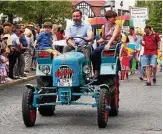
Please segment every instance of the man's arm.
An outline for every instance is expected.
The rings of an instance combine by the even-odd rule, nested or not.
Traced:
[[[143,37],[143,40],[140,41],[140,44],[143,46],[145,46],[145,34]]]
[[[93,33],[91,25],[89,25],[87,29],[87,35],[86,40],[91,41],[93,38]]]
[[[66,38],[66,40],[68,40],[68,43],[72,48],[75,48],[75,45],[71,39],[69,39],[71,34],[71,29],[70,26],[67,26],[65,31],[65,38]],[[69,39],[69,40],[68,40]]]
[[[22,44],[21,45],[20,40],[18,36],[15,41],[17,44],[17,48],[20,50],[24,48]]]

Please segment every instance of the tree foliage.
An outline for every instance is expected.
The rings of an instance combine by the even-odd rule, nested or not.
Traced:
[[[151,26],[154,30],[155,31],[160,32],[158,33],[162,33],[162,1],[153,1],[148,0],[144,1],[138,1],[140,2],[136,3],[136,7],[148,7],[149,11],[149,20],[146,21],[146,24]]]
[[[18,16],[23,18],[23,21],[36,23],[41,24],[45,21],[49,20],[50,21],[53,23],[62,24],[64,23],[65,18],[71,18],[71,13],[73,6],[71,2],[72,1],[0,1],[0,12],[1,12],[9,16],[15,17]],[[9,20],[11,21],[10,18]]]

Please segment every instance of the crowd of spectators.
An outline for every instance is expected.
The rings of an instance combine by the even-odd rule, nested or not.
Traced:
[[[35,49],[33,45],[37,37],[40,33],[44,31],[44,29],[38,26],[37,27],[32,24],[28,24],[30,23],[16,25],[8,22],[4,22],[3,24],[0,24],[0,83],[5,83],[11,81],[15,79],[21,79],[28,76],[31,71],[36,69],[36,53]],[[53,24],[52,32],[53,36],[53,40],[60,40],[64,38],[63,35],[63,31],[59,25]]]

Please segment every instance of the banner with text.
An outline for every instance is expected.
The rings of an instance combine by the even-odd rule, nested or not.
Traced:
[[[130,15],[132,19],[144,19],[145,20],[149,18],[148,15],[148,8],[146,7],[138,7],[134,8],[130,8]]]

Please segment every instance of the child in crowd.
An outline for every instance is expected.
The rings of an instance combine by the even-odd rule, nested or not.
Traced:
[[[5,79],[7,75],[6,64],[8,61],[7,57],[6,56],[6,49],[1,49],[0,62],[0,83],[2,84],[6,82]]]
[[[124,40],[124,42],[122,46],[121,47],[120,54],[118,55],[120,55],[121,69],[121,80],[123,81],[125,78],[125,76],[128,81],[128,75],[130,68],[130,62],[129,62],[131,58],[131,56],[127,53],[129,53],[127,49],[127,44],[129,43],[129,39],[127,36]]]
[[[35,44],[33,45],[36,45],[38,43],[39,50],[44,50],[50,53],[52,53],[53,57],[58,57],[56,56],[60,55],[60,52],[56,51],[58,50],[52,49],[52,43],[53,43],[52,39],[52,35],[51,30],[52,32],[52,26],[51,22],[45,22],[43,28],[44,26],[44,32],[43,32],[40,34],[39,35],[36,40]]]
[[[128,49],[127,51],[126,46],[124,46],[121,51],[120,59],[121,63],[121,80],[124,80],[126,78],[128,81],[128,75],[130,68],[130,63],[129,62],[131,58],[132,57],[128,55]]]

